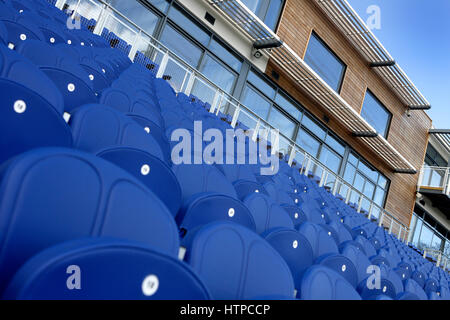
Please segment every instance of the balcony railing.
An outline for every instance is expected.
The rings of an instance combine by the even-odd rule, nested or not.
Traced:
[[[426,259],[426,258],[430,258],[436,262],[436,267],[442,267],[445,271],[450,265],[450,257],[441,251],[430,248],[429,248],[424,249],[423,257]]]
[[[203,101],[211,105],[210,112],[219,115],[220,112],[230,116],[232,128],[240,123],[254,130],[254,139],[259,137],[265,139],[270,129],[277,129],[268,122],[258,116],[251,110],[213,83],[199,71],[191,67],[182,59],[134,23],[123,14],[103,0],[82,0],[74,1],[58,0],[57,5],[60,9],[69,3],[69,10],[73,10],[73,17],[80,15],[87,19],[93,19],[97,22],[93,33],[101,35],[105,29],[114,33],[130,45],[122,48],[133,61],[139,53],[144,55],[155,63],[155,71],[157,78],[165,77],[177,93],[182,92],[189,95],[195,91],[197,97]],[[391,233],[396,235],[399,240],[406,242],[408,238],[409,228],[380,206],[356,189],[310,154],[281,132],[280,135],[279,152],[283,154],[290,165],[295,162],[303,174],[319,177],[318,186],[327,188],[333,195],[341,197],[346,204],[352,205],[357,212],[366,215],[368,219],[376,219],[379,226],[383,226]]]
[[[440,167],[436,167],[424,166],[421,170],[418,182],[418,190],[424,189],[437,192],[442,193],[450,197],[450,168]]]

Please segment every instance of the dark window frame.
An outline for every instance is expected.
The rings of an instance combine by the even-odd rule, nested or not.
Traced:
[[[362,113],[364,107],[364,103],[366,100],[367,94],[369,93],[387,113],[388,115],[388,119],[386,127],[385,132],[384,134],[380,133],[379,134],[383,136],[387,140],[390,132],[393,116],[394,115],[390,111],[381,101],[373,92],[373,91],[368,88],[367,88],[365,93],[364,98],[361,109],[360,114]]]
[[[305,51],[305,56],[303,57],[304,59],[308,51],[310,41],[313,36],[318,40],[331,55],[335,57],[338,62],[343,66],[343,68],[340,81],[339,82],[338,89],[336,92],[340,95],[341,93],[345,77],[346,77],[348,66],[324,40],[319,36],[317,32],[313,29],[310,34],[310,39],[309,37],[307,47]]]

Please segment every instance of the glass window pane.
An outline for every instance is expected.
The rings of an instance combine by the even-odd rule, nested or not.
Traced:
[[[443,239],[435,233],[432,240],[431,247],[432,248],[436,250],[441,250],[441,246],[443,241]]]
[[[166,13],[169,7],[169,3],[168,0],[146,0],[149,2],[164,13]],[[123,0],[121,1],[124,2]]]
[[[325,139],[326,133],[324,129],[323,129],[317,124],[308,116],[305,114],[304,118],[303,116],[302,125],[303,125],[316,135],[319,138],[323,140]]]
[[[235,81],[237,77],[234,73],[230,71],[221,64],[208,55],[206,55],[203,60],[200,67],[200,72],[207,76],[205,77],[214,83],[226,92],[230,94],[234,86]]]
[[[349,157],[348,161],[356,166],[358,165],[358,161],[359,161],[357,157],[352,153],[349,156]]]
[[[375,187],[376,186],[368,181],[367,180],[364,187],[364,191],[363,194],[370,199],[373,199],[374,195]]]
[[[126,15],[130,20],[149,34],[153,35],[154,32],[159,21],[159,16],[154,13],[150,10],[137,1],[127,1],[111,0],[110,4],[121,13]]]
[[[384,176],[383,177],[380,173],[379,178],[378,184],[381,188],[386,189],[387,185],[387,180]]]
[[[273,99],[275,95],[275,89],[262,79],[255,73],[252,71],[250,71],[247,80],[248,81],[250,82],[263,93],[268,97],[271,99]]]
[[[300,120],[301,116],[301,111],[293,104],[286,98],[282,95],[281,94],[277,94],[275,98],[275,102],[293,117],[296,119]]]
[[[342,160],[342,158],[337,155],[326,147],[324,146],[321,151],[320,155],[319,160],[332,171],[335,173],[338,173]]]
[[[432,238],[433,236],[433,232],[428,226],[424,224],[422,230],[420,238],[420,244],[422,248],[429,248],[431,245]]]
[[[342,155],[344,155],[345,151],[345,147],[343,145],[330,135],[328,134],[325,140],[326,143],[330,146],[338,153]]]
[[[271,106],[271,104],[264,98],[253,89],[248,86],[247,86],[244,92],[244,96],[242,100],[242,103],[247,107],[251,109],[252,111],[265,120],[267,119],[268,113]]]
[[[377,186],[374,199],[374,202],[378,205],[382,207],[384,204],[386,193],[384,190]]]
[[[347,164],[347,165],[344,176],[344,180],[350,184],[353,184],[354,179],[356,172],[356,168],[350,164]]]
[[[262,5],[264,1],[260,0],[242,0],[242,3],[249,9],[254,13],[257,14],[259,13],[261,6]]]
[[[185,38],[179,33],[170,25],[166,24],[160,39],[163,44],[182,58],[192,66],[197,67],[202,54],[202,50],[198,47]]]
[[[373,170],[361,161],[360,161],[358,165],[358,168],[364,175],[370,179],[375,182],[379,180],[378,179],[379,174],[377,171]]]
[[[310,39],[304,61],[333,89],[338,92],[342,81],[342,79],[344,74],[345,68],[344,64],[337,58],[335,54],[331,52],[325,44],[313,33]]]
[[[308,133],[304,130],[300,128],[296,143],[304,150],[310,154],[316,158],[320,147],[320,142],[318,141],[314,138]]]
[[[214,54],[215,54],[227,64],[232,68],[238,72],[239,72],[242,66],[242,61],[239,59],[232,53],[220,44],[217,40],[213,39],[209,47]]]
[[[354,188],[361,192],[363,191],[365,181],[364,177],[357,173],[355,178],[354,185],[353,183]]]
[[[195,39],[207,47],[208,43],[209,45],[210,35],[201,28],[194,22],[178,9],[177,7],[173,6],[170,11],[168,16],[174,21],[175,21],[178,26]],[[184,49],[188,51],[188,48]]]
[[[414,233],[413,242],[417,247],[420,247],[420,243],[419,243],[421,231],[423,223],[424,222],[420,219],[418,219]]]
[[[374,96],[368,90],[366,94],[361,113],[361,116],[380,134],[385,137],[387,137],[388,129],[391,116],[390,114]]]
[[[294,122],[292,121],[283,114],[280,111],[273,107],[271,110],[268,121],[269,123],[290,139],[294,138],[293,137],[296,126]]]
[[[275,30],[276,27],[281,13],[282,5],[282,0],[271,0],[270,3],[264,22],[270,29]]]

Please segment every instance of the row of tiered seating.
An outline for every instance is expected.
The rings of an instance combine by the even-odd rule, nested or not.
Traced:
[[[80,30],[68,30],[66,26],[67,15],[46,1],[0,0],[0,88],[2,103],[0,118],[0,295],[5,299],[355,299],[450,299],[448,274],[421,257],[417,252],[405,245],[303,174],[297,164],[291,166],[281,159],[279,172],[271,176],[260,175],[262,164],[246,165],[178,164],[171,137],[179,127],[191,132],[189,139],[194,140],[194,121],[201,121],[203,129],[231,130],[230,117],[220,113],[218,118],[209,112],[210,105],[182,93],[176,94],[167,81],[155,77],[155,64],[140,57],[144,63],[132,63],[125,52],[114,47],[116,43],[92,33],[95,20]],[[380,285],[373,288],[368,285],[370,265],[380,267]],[[272,151],[256,149],[258,156]],[[245,158],[252,156],[247,148]],[[185,151],[194,156],[195,150]]]

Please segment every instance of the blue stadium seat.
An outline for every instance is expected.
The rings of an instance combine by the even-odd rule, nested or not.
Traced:
[[[265,296],[273,296],[293,298],[294,294],[294,284],[290,270],[282,258],[267,242],[245,227],[229,222],[216,222],[203,227],[194,234],[187,247],[186,260],[200,277],[209,289],[214,299],[223,300],[242,300]]]
[[[0,94],[2,107],[0,111],[0,164],[14,156],[34,148],[47,146],[66,147],[72,147],[72,135],[68,126],[62,117],[62,99],[51,81],[40,71],[29,62],[16,53],[0,44]]]
[[[163,300],[167,299],[182,300],[201,300],[210,299],[210,295],[206,287],[195,273],[185,264],[173,257],[136,242],[108,239],[93,239],[89,238],[65,242],[49,248],[41,252],[26,262],[15,275],[3,295],[3,299],[40,300],[145,300]],[[73,277],[78,270],[80,276],[79,281]]]
[[[297,292],[300,292],[303,275],[307,268],[313,265],[313,252],[310,244],[306,238],[295,230],[284,228],[277,228],[266,232],[262,235],[268,243],[272,245],[284,259],[291,271]]]
[[[179,248],[178,230],[170,212],[157,196],[132,176],[114,165],[95,156],[71,149],[59,148],[45,148],[34,150],[16,157],[1,173],[0,196],[0,234],[9,236],[1,238],[0,267],[0,293],[4,288],[7,281],[22,264],[33,255],[44,249],[62,242],[88,236],[98,237],[103,236],[140,241],[172,256],[177,256]]]
[[[181,186],[183,198],[183,203],[185,204],[189,203],[191,197],[201,193],[212,192],[228,196],[232,198],[237,199],[236,193],[232,185],[215,166],[207,165],[199,165],[182,164],[173,166],[173,170]]]
[[[244,226],[253,231],[256,230],[255,222],[248,208],[240,201],[229,196],[208,192],[197,194],[189,199],[188,203],[185,204],[176,217],[176,220],[184,237],[190,231],[215,221],[230,221]]]
[[[164,161],[165,157],[157,141],[149,134],[137,123],[122,113],[104,105],[88,104],[76,109],[70,119],[69,123],[72,129],[74,140],[74,146],[82,150],[96,154],[107,149],[120,146],[133,148],[142,150]]]
[[[412,279],[408,279],[407,281],[406,279],[404,286],[405,292],[411,293],[415,295],[421,300],[428,300],[428,299],[427,295],[423,289],[416,281]]]
[[[272,199],[265,195],[261,193],[254,193],[249,195],[244,199],[244,203],[250,211],[254,219],[256,226],[256,231],[259,235],[263,233],[274,228],[285,227],[285,228],[294,229],[294,225],[291,219],[286,211],[282,207],[275,203]]]
[[[30,40],[23,42],[17,46],[17,51],[35,63],[56,85],[64,98],[65,110],[70,113],[73,109],[85,104],[98,102],[95,94],[92,82],[89,77],[89,75],[78,63],[62,53],[57,47],[49,45],[41,41]]]
[[[332,270],[324,266],[314,265],[307,270],[304,274],[301,289],[300,296],[302,300],[361,300],[361,298],[354,288],[343,278]]]
[[[181,206],[181,188],[174,174],[171,169],[166,163],[146,152],[138,149],[126,147],[109,148],[97,154],[97,156],[109,161],[120,167],[133,175],[152,191],[162,200],[175,218]]]
[[[1,21],[0,24],[0,44],[6,45],[8,44],[7,42],[8,36],[8,32],[5,26]]]

